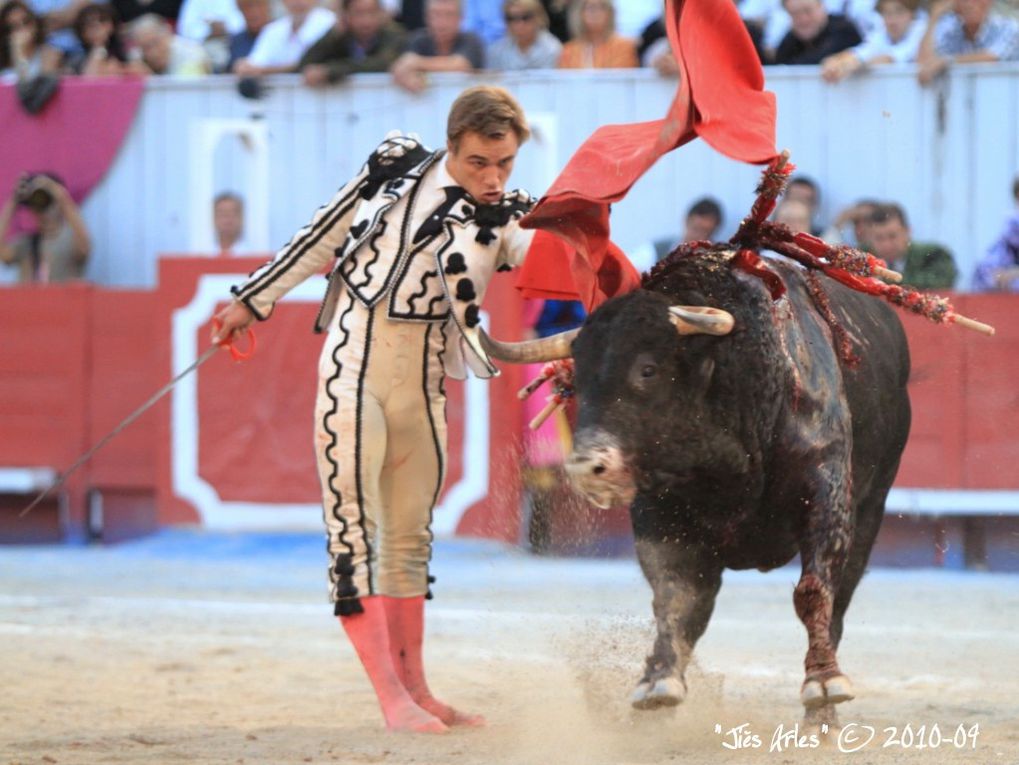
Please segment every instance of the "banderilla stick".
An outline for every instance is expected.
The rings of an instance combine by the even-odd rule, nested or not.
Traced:
[[[995,327],[964,316],[952,312],[949,316],[953,322],[965,328],[970,329],[988,336],[993,336],[995,333]]]
[[[540,375],[518,391],[518,399],[523,400],[527,398],[535,392],[540,386],[553,377],[555,373],[551,365],[548,365]]]
[[[529,424],[530,430],[536,430],[555,412],[565,407],[565,401],[559,400],[557,396],[553,396],[549,400],[545,407],[533,418]]]
[[[902,275],[899,273],[890,269],[879,267],[874,267],[874,275],[879,277],[887,282],[898,284],[902,282]]]

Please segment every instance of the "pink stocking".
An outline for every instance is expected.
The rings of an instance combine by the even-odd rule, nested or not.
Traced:
[[[387,726],[391,730],[407,730],[417,732],[441,733],[449,729],[437,716],[418,705],[408,692],[394,667],[391,651],[386,609],[379,595],[360,598],[363,613],[339,617],[340,622],[357,653],[376,692]]]
[[[383,596],[388,624],[393,665],[404,686],[418,705],[448,725],[480,726],[486,724],[483,717],[460,712],[434,698],[428,687],[424,671],[422,654],[424,627],[424,596],[400,598]]]

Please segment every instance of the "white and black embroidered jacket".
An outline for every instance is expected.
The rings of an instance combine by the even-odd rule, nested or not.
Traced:
[[[460,338],[443,357],[448,375],[463,378],[465,362],[479,377],[490,377],[499,373],[478,342],[479,307],[493,272],[522,264],[534,234],[519,227],[518,221],[534,204],[533,198],[521,190],[507,193],[497,205],[479,205],[454,181],[445,169],[444,152],[431,152],[413,137],[391,132],[370,157],[356,177],[344,186],[277,255],[231,291],[261,319],[267,319],[275,303],[291,289],[335,260],[315,328],[319,332],[329,327],[340,290],[346,289],[369,308],[386,299],[391,320],[447,322],[451,337]]]

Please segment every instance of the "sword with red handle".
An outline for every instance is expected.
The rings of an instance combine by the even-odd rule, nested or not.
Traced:
[[[246,330],[250,345],[246,351],[242,351],[234,345],[233,339],[224,339],[208,348],[189,366],[174,377],[98,442],[83,454],[48,487],[44,490],[23,510],[19,514],[19,518],[24,517],[46,497],[65,483],[68,477],[110,441],[153,406],[180,382],[185,377],[197,369],[221,349],[227,349],[235,362],[247,361],[253,356],[256,346],[255,333],[250,327]],[[218,332],[221,323],[214,318],[213,322]]]

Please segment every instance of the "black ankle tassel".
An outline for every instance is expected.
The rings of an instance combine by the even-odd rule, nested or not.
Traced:
[[[364,609],[359,598],[350,598],[335,601],[334,616],[352,616],[358,614],[364,613]]]

